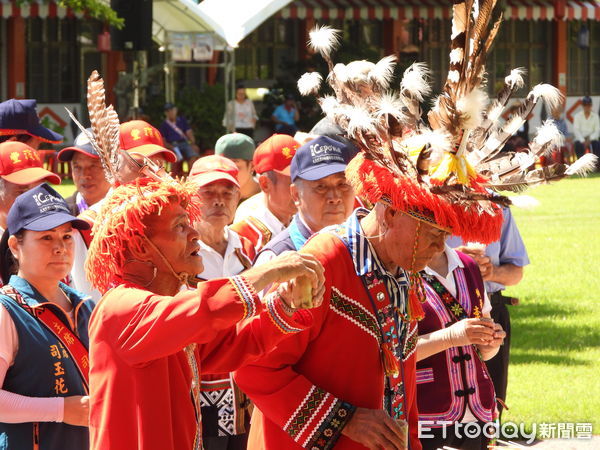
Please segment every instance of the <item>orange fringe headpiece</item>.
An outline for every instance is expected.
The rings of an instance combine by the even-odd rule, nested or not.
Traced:
[[[377,162],[365,157],[365,153],[361,151],[348,165],[346,171],[346,177],[358,196],[365,199],[374,204],[382,199],[396,210],[407,212],[415,212],[424,216],[432,214],[435,224],[461,237],[464,242],[478,242],[486,244],[496,241],[500,238],[501,227],[503,218],[500,207],[491,203],[489,212],[484,211],[474,202],[452,202],[450,196],[432,193],[429,185],[419,182],[413,177],[392,172]],[[473,183],[471,188],[476,187]]]
[[[126,250],[139,241],[131,238],[145,233],[144,217],[157,213],[174,201],[185,205],[191,221],[195,222],[201,215],[197,201],[192,201],[197,188],[193,183],[172,180],[154,181],[148,178],[140,178],[131,183],[117,187],[107,196],[98,214],[92,233],[93,237],[89,250],[85,266],[88,278],[94,287],[104,293],[115,279],[122,274],[123,265],[126,259]]]

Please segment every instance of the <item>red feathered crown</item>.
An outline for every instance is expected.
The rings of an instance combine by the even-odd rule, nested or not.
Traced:
[[[128,250],[139,241],[133,237],[145,234],[144,220],[148,215],[156,214],[173,202],[185,205],[191,222],[195,222],[199,218],[200,214],[198,201],[191,201],[196,194],[197,186],[191,182],[167,181],[157,181],[146,178],[138,178],[133,182],[115,188],[103,202],[92,231],[93,236],[85,266],[88,277],[93,286],[102,292],[106,291],[115,280],[121,275],[125,261],[130,257]]]

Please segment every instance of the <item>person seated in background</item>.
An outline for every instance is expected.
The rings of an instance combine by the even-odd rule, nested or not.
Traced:
[[[71,215],[64,199],[46,183],[17,196],[8,214],[8,238],[1,252],[3,271],[11,274],[8,284],[0,289],[0,441],[2,448],[11,449],[85,450],[89,448],[88,420],[89,408],[88,385],[89,357],[88,325],[94,303],[60,281],[68,275],[73,263],[73,234],[75,229],[89,228],[89,224]]]
[[[223,119],[223,125],[227,131],[242,133],[252,138],[254,137],[254,131],[258,117],[253,102],[247,97],[245,87],[241,85],[236,88],[235,98],[227,103],[226,110]]]
[[[88,136],[82,131],[76,138],[72,146],[62,149],[57,156],[60,161],[70,163],[71,169],[71,175],[76,188],[75,194],[65,199],[72,214],[76,216],[104,198],[110,188],[110,184],[106,179],[103,167],[99,157],[89,140]],[[92,135],[91,127],[86,130]]]
[[[600,156],[600,118],[598,114],[592,110],[592,99],[587,96],[582,99],[582,110],[575,114],[573,123],[574,137],[574,144],[576,156],[580,158],[587,150],[595,155]]]
[[[352,148],[327,137],[319,137],[298,148],[292,160],[290,168],[291,179],[290,194],[298,210],[294,216],[289,226],[270,241],[257,256],[255,264],[263,263],[286,251],[300,249],[310,236],[327,226],[339,224],[345,221],[353,211],[354,199],[354,191],[346,179],[345,170],[347,165],[355,154]]]
[[[254,168],[253,165],[253,157],[256,147],[253,139],[246,135],[241,133],[230,133],[222,136],[218,139],[215,145],[215,154],[225,157],[233,161],[238,168],[238,179],[240,187],[240,202],[260,192],[260,186],[253,177]]]
[[[297,210],[290,193],[290,165],[293,157],[300,144],[288,135],[275,134],[263,142],[256,150],[253,157],[253,166],[262,192],[256,194],[239,205],[235,214],[234,224],[230,228],[250,240],[257,252],[275,236],[286,228]]]
[[[200,218],[194,225],[199,234],[200,254],[204,267],[198,278],[206,280],[235,276],[250,268],[255,253],[251,242],[226,227],[232,221],[239,197],[239,184],[237,180],[238,169],[232,161],[222,156],[212,155],[198,159],[194,164],[188,179],[198,187]],[[203,421],[203,435],[205,450],[236,449],[245,450],[249,423],[248,400],[235,384],[230,373],[203,375],[201,379],[200,392],[201,409]]]
[[[444,250],[435,254],[421,274],[424,284],[426,301],[422,304],[425,318],[418,322],[417,363],[416,378],[419,419],[427,430],[427,437],[420,437],[423,450],[433,450],[446,446],[463,449],[484,450],[488,449],[488,441],[482,433],[473,437],[467,437],[462,428],[474,423],[482,427],[495,419],[495,396],[494,387],[484,363],[497,353],[505,335],[500,324],[495,324],[490,317],[491,305],[485,291],[483,281],[477,264],[471,257],[445,246]],[[494,430],[487,430],[490,435]]]
[[[285,98],[284,103],[276,107],[271,117],[271,119],[275,125],[275,132],[292,136],[298,131],[297,122],[299,119],[299,111],[296,104],[294,96],[288,93]]]
[[[164,140],[164,145],[171,150],[177,155],[178,165],[174,170],[178,176],[183,173],[183,162],[187,161],[190,167],[199,155],[200,151],[193,132],[186,119],[182,116],[178,116],[178,110],[177,106],[171,103],[166,103],[164,107],[165,115],[165,119],[162,123],[159,128]]]
[[[0,143],[8,141],[18,141],[24,143],[36,151],[42,143],[54,144],[58,144],[62,142],[65,137],[41,125],[36,109],[37,102],[33,99],[25,99],[21,100],[11,99],[0,103]]]
[[[60,184],[61,180],[59,176],[43,168],[41,159],[36,151],[31,147],[21,142],[9,141],[0,144],[0,234],[3,233],[7,226],[7,215],[16,197],[46,180],[54,184]]]

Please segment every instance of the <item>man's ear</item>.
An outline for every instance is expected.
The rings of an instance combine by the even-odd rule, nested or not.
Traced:
[[[138,235],[134,235],[129,241],[128,249],[133,259],[141,261],[153,261],[153,255],[152,251],[150,247],[145,239]]]
[[[290,193],[295,205],[298,206],[299,204],[299,191],[296,185],[297,184],[292,183],[291,185],[290,183]]]
[[[268,176],[263,174],[262,174],[258,177],[258,181],[261,191],[267,193],[270,191],[271,182]]]
[[[386,228],[390,228],[394,222],[395,216],[397,215],[397,211],[390,207],[386,207],[384,211],[383,218],[384,222],[383,224]]]

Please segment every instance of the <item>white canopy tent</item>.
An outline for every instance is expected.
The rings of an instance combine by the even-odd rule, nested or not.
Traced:
[[[226,100],[233,98],[235,87],[235,69],[234,50],[245,37],[251,33],[266,20],[294,0],[204,0],[199,3],[193,0],[153,0],[153,32],[154,40],[162,46],[168,46],[169,32],[188,33],[210,33],[214,35],[216,48],[225,49],[225,62],[217,64],[201,63],[194,63],[193,66],[210,67],[223,67],[225,72]],[[171,84],[168,81],[167,88],[167,97],[172,101],[173,91]],[[171,79],[169,70],[176,64],[171,62],[166,65],[167,79]]]

